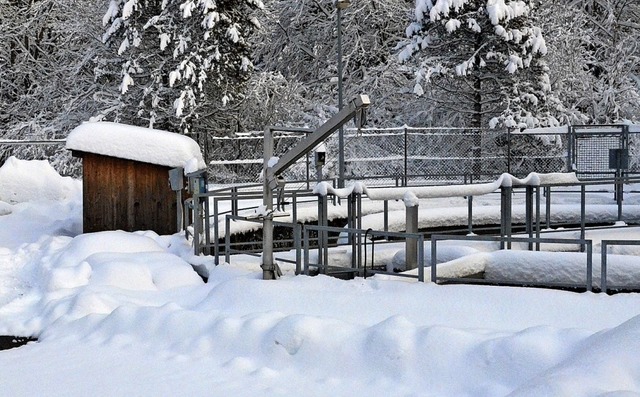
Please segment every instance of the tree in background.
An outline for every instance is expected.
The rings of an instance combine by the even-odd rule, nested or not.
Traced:
[[[0,130],[4,139],[30,139],[39,140],[65,137],[70,130],[97,112],[97,105],[93,97],[96,86],[93,75],[94,61],[102,56],[98,20],[100,4],[91,0],[49,0],[27,1],[16,0],[0,2],[0,34],[4,43],[0,46]],[[28,159],[38,159],[47,158],[62,173],[73,173],[77,166],[76,162],[71,161],[69,152],[61,145],[22,145],[2,147],[2,160],[12,154]]]
[[[547,33],[550,58],[549,64],[553,65],[550,74],[552,83],[565,106],[573,124],[610,123],[626,120],[637,120],[640,115],[640,25],[640,3],[634,0],[573,0],[567,3],[545,0],[540,19]]]
[[[188,132],[227,120],[223,115],[227,106],[237,98],[252,69],[251,55],[248,38],[259,24],[251,12],[264,6],[259,0],[229,0],[225,1],[205,0],[153,0],[149,1],[127,0],[112,0],[102,22],[107,26],[104,40],[117,55],[120,70],[118,89],[120,94],[115,107],[108,107],[103,116],[118,121],[181,132]],[[105,64],[105,75],[109,75],[110,65]]]
[[[478,128],[487,126],[528,127],[556,125],[562,110],[561,104],[552,93],[546,64],[542,58],[548,51],[540,28],[534,25],[534,1],[462,0],[453,2],[442,0],[417,0],[415,11],[415,21],[406,29],[410,41],[400,56],[402,60],[419,57],[419,67],[416,74],[415,94],[425,97],[440,114],[437,121]]]
[[[258,101],[248,103],[249,107],[264,115],[259,121],[268,124],[290,123],[308,125],[317,125],[338,111],[337,67],[337,22],[336,7],[333,0],[307,0],[293,1],[277,0],[266,3],[266,18],[255,46],[256,84],[252,83],[251,87],[260,88],[259,95],[248,97],[262,98]],[[396,0],[354,1],[341,12],[344,103],[358,94],[369,94],[372,100],[369,117],[370,124],[380,126],[400,125],[411,122],[412,114],[416,109],[411,107],[413,96],[409,88],[412,75],[395,57],[396,48],[403,37],[406,23],[413,0]],[[276,111],[261,112],[257,104],[269,103],[268,108]],[[261,129],[263,124],[256,123],[246,128]]]

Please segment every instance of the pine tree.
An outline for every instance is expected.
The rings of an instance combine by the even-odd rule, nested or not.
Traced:
[[[103,21],[107,28],[104,39],[117,52],[120,62],[120,81],[118,87],[121,96],[119,107],[105,117],[134,124],[183,132],[192,131],[199,119],[215,118],[217,113],[235,99],[252,70],[250,47],[247,40],[259,23],[252,15],[252,11],[263,7],[261,0],[151,0],[147,1],[129,0],[112,0]]]
[[[547,68],[543,58],[547,50],[541,29],[533,24],[534,1],[476,0],[417,0],[415,12],[415,21],[406,29],[410,41],[400,55],[402,60],[419,57],[419,67],[416,73],[417,79],[414,91],[418,96],[426,96],[445,117],[447,113],[457,118],[460,125],[478,128],[487,126],[528,127],[554,125],[558,124],[557,115],[562,106],[552,93]]]

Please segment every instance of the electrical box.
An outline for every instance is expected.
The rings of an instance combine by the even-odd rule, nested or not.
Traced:
[[[206,174],[206,170],[201,170],[188,174],[189,191],[193,193],[197,193],[201,194],[207,192]]]
[[[629,160],[628,149],[609,149],[609,169],[629,169]]]
[[[176,191],[181,191],[184,187],[184,170],[181,166],[173,169],[169,170],[169,179],[171,190]]]

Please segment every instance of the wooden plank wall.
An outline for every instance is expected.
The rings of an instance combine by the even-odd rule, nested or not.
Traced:
[[[177,233],[176,218],[177,201],[175,192],[170,189],[168,175],[169,167],[162,166],[88,153],[77,153],[76,155],[83,158],[83,229],[84,233],[108,230],[122,230],[127,231],[152,230],[161,235]]]

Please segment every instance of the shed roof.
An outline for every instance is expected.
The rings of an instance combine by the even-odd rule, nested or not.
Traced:
[[[66,149],[98,154],[171,167],[183,167],[186,173],[194,172],[206,168],[199,145],[192,139],[186,136],[166,131],[109,122],[85,122],[71,131],[66,142]]]

